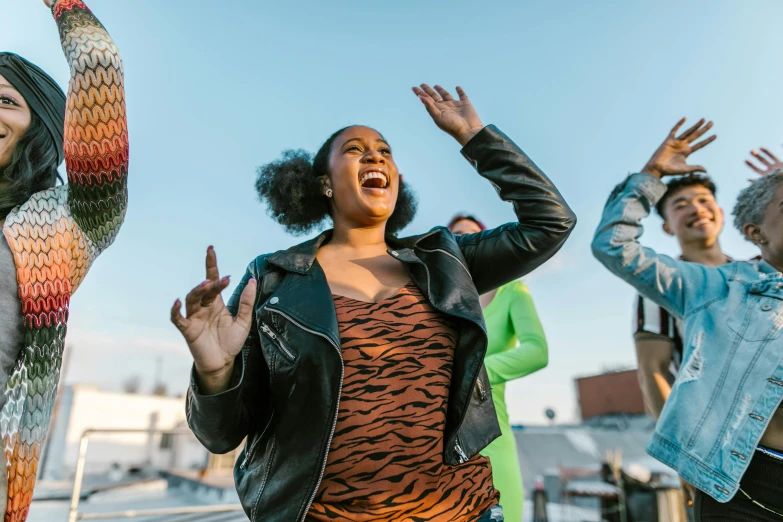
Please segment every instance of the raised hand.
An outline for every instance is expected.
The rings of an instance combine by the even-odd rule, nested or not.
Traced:
[[[641,171],[660,178],[666,176],[687,174],[695,172],[706,172],[705,167],[698,165],[688,165],[686,161],[689,155],[714,141],[718,137],[714,135],[696,143],[713,125],[711,121],[707,123],[702,119],[679,136],[675,136],[686,120],[683,118],[675,125],[666,139],[656,151]]]
[[[233,368],[233,360],[241,350],[250,330],[252,322],[252,310],[256,292],[256,281],[251,279],[241,294],[237,317],[232,316],[222,300],[221,293],[229,284],[229,277],[220,278],[214,249],[209,246],[206,257],[206,280],[196,287],[187,295],[185,303],[186,317],[181,314],[181,300],[176,300],[171,310],[171,320],[185,338],[194,360],[194,365],[207,394],[223,391],[228,384]]]
[[[413,91],[419,98],[438,127],[453,137],[463,146],[484,127],[472,104],[460,86],[455,88],[460,99],[456,100],[445,89],[437,85],[433,88],[423,83],[420,87],[412,87]]]
[[[767,149],[763,147],[760,148],[761,153],[755,150],[751,151],[751,155],[758,161],[759,165],[750,160],[745,161],[746,165],[759,175],[763,176],[771,174],[779,170],[783,170],[783,162]]]

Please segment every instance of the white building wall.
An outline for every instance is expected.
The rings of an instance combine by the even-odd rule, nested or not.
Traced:
[[[49,449],[44,477],[56,479],[70,477],[75,470],[81,437],[86,429],[165,429],[186,428],[185,417],[185,399],[101,391],[92,386],[76,385],[64,388],[54,430],[48,443]],[[161,435],[135,434],[97,434],[90,437],[85,469],[89,474],[107,470],[111,464],[116,463],[125,468],[132,466],[165,468],[194,468],[206,465],[207,453],[191,434],[173,436],[167,449],[161,449]]]

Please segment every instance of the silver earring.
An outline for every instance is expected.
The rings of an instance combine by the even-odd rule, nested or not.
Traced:
[[[327,198],[331,198],[333,196],[333,192],[331,188],[327,188],[325,192],[325,194]]]

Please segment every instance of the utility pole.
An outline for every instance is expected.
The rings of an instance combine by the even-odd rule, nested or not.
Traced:
[[[610,449],[607,453],[607,461],[615,480],[616,485],[618,489],[618,505],[620,522],[627,522],[626,502],[622,468],[622,449],[617,449],[614,453]]]

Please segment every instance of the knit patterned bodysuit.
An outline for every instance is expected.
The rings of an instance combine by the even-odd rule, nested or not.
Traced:
[[[128,139],[121,59],[113,41],[100,23],[80,0],[58,0],[53,11],[71,74],[65,119],[64,146],[68,184],[37,193],[7,216],[3,231],[14,257],[24,322],[24,342],[9,379],[5,392],[7,401],[0,414],[0,434],[3,438],[7,464],[8,499],[5,522],[23,522],[31,504],[41,450],[48,432],[59,378],[71,296],[80,284],[97,256],[114,241],[126,213],[127,193]]]

